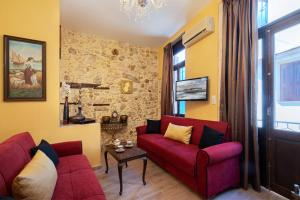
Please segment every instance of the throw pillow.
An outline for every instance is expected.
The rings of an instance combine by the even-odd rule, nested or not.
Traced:
[[[51,159],[55,166],[59,163],[58,156],[54,149],[53,148],[47,141],[43,140],[41,140],[40,144],[37,146],[31,149],[31,156],[33,157],[38,150],[41,150],[43,152]]]
[[[152,134],[150,133],[160,133],[161,125],[161,120],[149,120],[148,118],[147,123],[146,133]]]
[[[203,130],[203,134],[200,141],[199,148],[204,148],[215,145],[223,143],[224,135],[216,130],[211,128],[207,126],[204,126]]]
[[[55,187],[57,179],[57,172],[55,167],[53,163],[42,151],[38,150],[33,158],[15,178],[12,185],[12,193],[14,198],[20,200],[38,200],[36,199],[45,200],[51,200]]]
[[[0,200],[14,200],[14,198],[8,196],[4,197],[5,196],[0,196]]]
[[[183,126],[175,125],[171,123],[169,123],[168,127],[164,136],[164,137],[175,140],[181,142],[185,144],[189,144],[193,126]]]

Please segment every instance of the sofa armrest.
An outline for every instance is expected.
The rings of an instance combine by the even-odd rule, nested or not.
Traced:
[[[138,136],[141,135],[146,134],[146,130],[147,126],[145,124],[144,126],[140,126],[136,128],[136,131]]]
[[[60,158],[61,157],[73,155],[77,155],[82,154],[82,141],[71,141],[69,142],[64,142],[52,144],[52,146]]]
[[[214,195],[223,190],[221,189],[216,189],[216,185],[222,185],[227,184],[228,186],[236,184],[239,180],[239,158],[242,151],[242,145],[237,142],[228,142],[198,150],[197,159],[195,175],[196,175],[198,184],[198,191],[206,198]],[[218,172],[214,171],[218,168]]]
[[[228,142],[208,147],[199,151],[198,156],[198,158],[205,162],[206,162],[207,165],[212,165],[223,161],[240,155],[242,151],[242,145],[238,142]]]

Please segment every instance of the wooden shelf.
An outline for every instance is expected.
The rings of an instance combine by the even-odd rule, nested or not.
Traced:
[[[110,106],[110,104],[93,104],[93,106]]]
[[[92,106],[98,107],[103,106],[110,106],[110,104],[93,104]],[[76,105],[78,104],[74,102],[70,102],[67,104],[72,105]],[[64,103],[60,103],[60,105],[64,105]]]
[[[89,88],[92,88],[98,90],[108,90],[111,88],[107,87],[104,87],[99,84],[85,83],[79,83],[69,82],[65,82],[73,89]],[[60,87],[62,87],[62,82],[60,82]]]
[[[69,105],[77,105],[77,103],[72,102],[68,102]],[[60,105],[64,105],[64,103],[60,103]]]

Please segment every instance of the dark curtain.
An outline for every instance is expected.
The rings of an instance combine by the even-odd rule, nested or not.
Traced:
[[[173,67],[173,58],[172,45],[168,44],[164,49],[163,69],[162,72],[162,80],[161,99],[161,114],[164,115],[173,115]]]
[[[251,182],[256,190],[260,191],[260,184],[258,144],[256,113],[257,109],[256,104],[256,90],[257,86],[256,77],[256,55],[257,41],[256,12],[256,0],[224,0],[223,15],[223,33],[222,56],[221,88],[220,111],[220,120],[224,121],[228,121],[232,128],[232,140],[241,142],[244,148],[242,160],[242,184],[245,189],[249,188],[247,183]]]

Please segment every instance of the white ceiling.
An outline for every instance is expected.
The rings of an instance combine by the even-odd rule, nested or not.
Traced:
[[[61,0],[61,25],[76,31],[98,34],[105,38],[113,39],[121,41],[128,41],[128,42],[144,46],[157,47],[161,45],[165,42],[191,19],[206,5],[212,0],[167,0],[167,6],[151,12],[149,18],[147,17],[142,21],[136,22],[128,17],[126,14],[120,11],[119,0]]]

